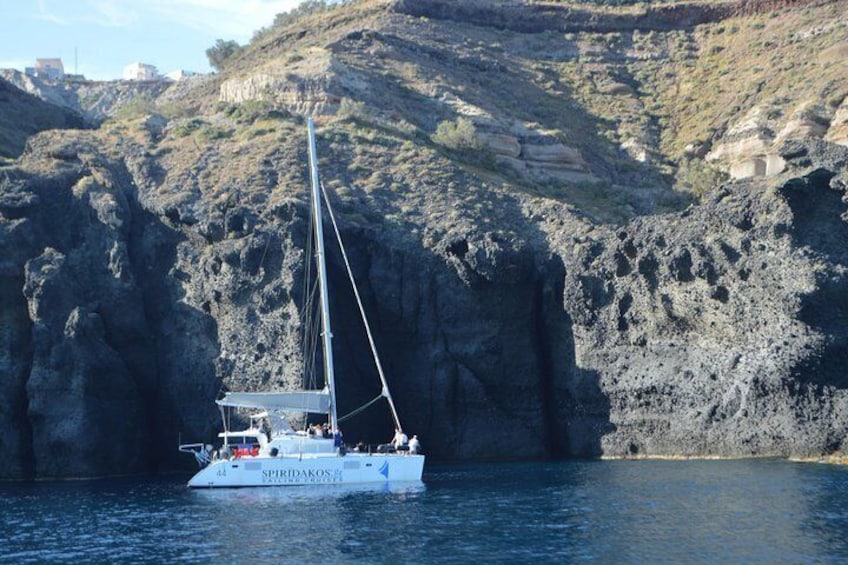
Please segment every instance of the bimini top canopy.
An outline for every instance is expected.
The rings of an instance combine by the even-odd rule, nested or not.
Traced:
[[[328,413],[330,398],[329,390],[325,388],[324,390],[280,392],[227,392],[223,399],[215,401],[218,405],[231,407],[261,409],[272,411],[304,412],[313,413]]]

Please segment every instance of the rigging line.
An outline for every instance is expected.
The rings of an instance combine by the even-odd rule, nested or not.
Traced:
[[[312,351],[313,323],[313,302],[314,284],[311,288],[304,289],[305,295],[302,314],[303,319],[302,323],[303,343],[303,348],[304,362],[309,359]]]
[[[304,332],[308,339],[307,343],[308,351],[311,357],[315,357],[315,345],[320,337],[320,324],[317,320],[318,282],[317,278],[310,278],[310,286],[307,290],[307,294],[304,305]]]
[[[317,388],[317,381],[315,369],[316,365],[316,359],[318,355],[318,345],[320,338],[320,324],[315,321],[314,303],[317,293],[317,281],[314,282],[309,299],[309,311],[308,328],[306,328],[307,349],[308,355],[305,352],[305,362],[308,368],[308,373],[305,374],[307,388]]]
[[[370,401],[349,413],[337,419],[339,423],[340,423],[360,413],[371,406],[376,402],[383,398],[382,393]]]
[[[311,333],[313,326],[313,302],[315,286],[312,282],[312,268],[313,226],[314,219],[312,214],[309,214],[308,228],[306,240],[304,247],[304,273],[302,293],[303,301],[301,311],[301,316],[303,320],[302,343],[302,357],[303,361],[302,370],[302,385],[306,388],[309,384],[307,380],[313,372],[310,363],[310,359],[314,360],[315,356]]]
[[[345,248],[343,244],[333,210],[323,183],[321,183],[321,189],[327,209],[346,269],[357,303],[366,332],[374,360],[383,388],[381,395],[387,398],[396,428],[402,429],[396,409],[393,400],[389,391],[388,386],[376,348],[370,327],[362,302],[348,259]]]

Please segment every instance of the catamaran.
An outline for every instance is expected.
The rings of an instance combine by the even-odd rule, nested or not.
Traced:
[[[307,122],[308,131],[312,218],[318,284],[325,387],[321,389],[275,392],[229,392],[216,402],[221,409],[224,430],[217,436],[222,439],[219,449],[203,443],[181,444],[179,450],[194,455],[201,468],[189,481],[188,486],[194,488],[294,485],[384,483],[421,480],[425,457],[417,452],[417,439],[408,444],[377,353],[374,341],[329,201],[319,182],[314,122],[310,117]],[[322,192],[327,205],[327,209],[352,286],[382,387],[380,398],[386,398],[396,430],[395,440],[374,450],[364,447],[349,451],[344,444],[339,428],[337,409],[329,299],[322,216]],[[292,413],[326,415],[328,421],[324,429],[294,430],[285,416]],[[225,409],[253,410],[246,429],[231,431]]]

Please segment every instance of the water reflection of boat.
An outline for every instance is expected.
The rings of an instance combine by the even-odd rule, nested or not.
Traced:
[[[180,445],[180,450],[194,454],[202,469],[187,483],[191,487],[241,487],[297,485],[345,485],[364,484],[383,485],[409,481],[421,481],[425,457],[407,443],[377,353],[328,199],[328,210],[369,340],[382,387],[381,394],[365,406],[386,398],[396,429],[396,441],[377,450],[363,449],[349,452],[342,441],[337,414],[329,299],[322,219],[322,192],[318,176],[316,145],[313,121],[309,119],[308,124],[313,234],[316,253],[325,387],[320,389],[279,392],[230,392],[217,402],[222,409],[229,408],[254,410],[247,430],[231,431],[225,416],[220,448],[198,443]],[[327,415],[326,430],[294,431],[283,415],[291,412]]]

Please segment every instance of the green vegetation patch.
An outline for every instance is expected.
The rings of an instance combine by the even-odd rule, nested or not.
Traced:
[[[431,137],[433,142],[446,148],[457,151],[477,151],[482,149],[484,145],[477,134],[476,128],[472,121],[464,117],[461,117],[454,121],[445,120],[439,123],[434,134]]]
[[[113,114],[113,119],[118,120],[129,120],[139,118],[148,115],[157,111],[154,98],[148,94],[141,94],[136,96],[126,103],[117,108]]]

